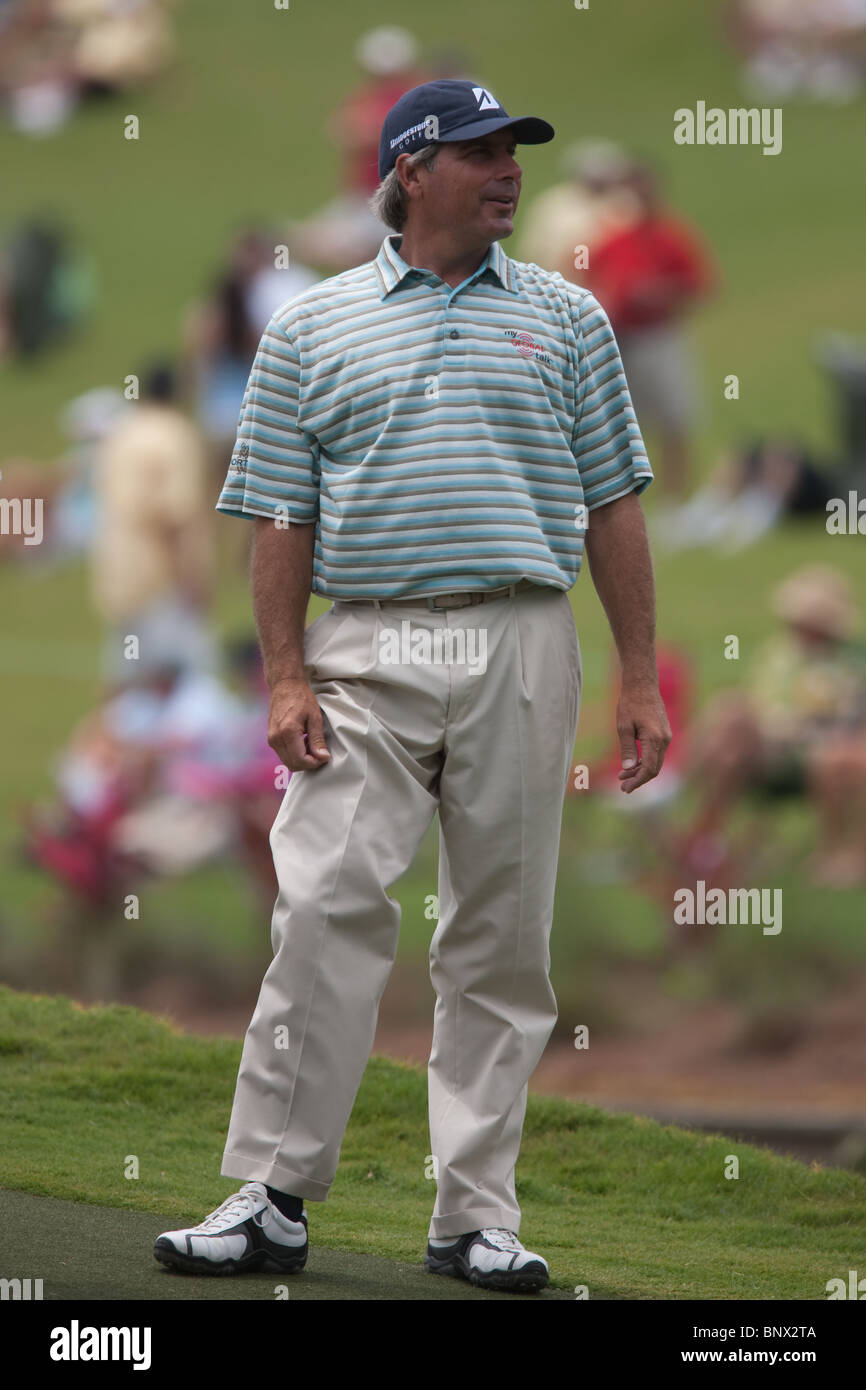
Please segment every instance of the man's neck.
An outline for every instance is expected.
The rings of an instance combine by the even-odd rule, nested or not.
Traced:
[[[452,241],[444,236],[423,238],[413,234],[407,230],[403,234],[398,250],[401,257],[407,264],[416,268],[429,270],[453,288],[476,272],[488,254],[489,244],[471,248],[455,247]]]

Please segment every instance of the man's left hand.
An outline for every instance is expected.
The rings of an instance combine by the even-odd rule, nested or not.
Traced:
[[[623,767],[619,774],[622,791],[629,793],[656,777],[661,770],[666,750],[672,739],[670,726],[657,684],[653,682],[631,683],[624,682],[617,707],[617,730],[621,748]]]

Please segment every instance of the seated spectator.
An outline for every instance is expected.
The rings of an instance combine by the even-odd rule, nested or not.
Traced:
[[[174,56],[175,45],[165,0],[54,0],[60,15],[76,28],[72,60],[83,95],[97,95],[134,88],[154,79],[164,70]]]
[[[833,387],[835,397],[837,429],[840,441],[841,469],[841,491],[844,495],[850,488],[866,494],[866,343],[863,339],[835,332],[825,332],[818,337],[814,351],[814,360],[827,374]]]
[[[670,550],[717,545],[730,552],[744,548],[761,538],[785,516],[825,515],[827,501],[838,494],[842,482],[833,466],[818,462],[807,448],[796,440],[780,438],[761,441],[721,457],[710,480],[687,502],[671,508],[650,523],[657,541]]]
[[[861,91],[866,70],[864,40],[866,36],[866,10],[860,0],[736,0],[728,9],[729,27],[734,43],[743,57],[746,90],[761,98],[776,101],[801,95],[811,99],[835,104],[853,101]]]
[[[179,874],[237,848],[250,868],[263,900],[274,906],[275,880],[263,871],[262,837],[266,842],[289,772],[277,778],[278,761],[267,745],[267,694],[256,643],[242,643],[232,649],[232,668],[242,682],[239,691],[231,691],[216,676],[188,670],[169,647],[145,663],[134,681],[106,700],[74,730],[56,765],[56,800],[50,808],[30,811],[26,818],[26,851],[85,904],[104,906],[121,885],[143,875]]]
[[[837,766],[840,746],[861,750],[866,729],[866,651],[852,638],[857,614],[847,580],[836,570],[814,566],[795,571],[776,591],[772,607],[784,626],[761,648],[744,691],[729,691],[714,697],[691,731],[687,739],[689,784],[697,797],[697,810],[684,842],[692,865],[704,865],[724,856],[724,837],[729,817],[741,798],[752,792],[771,798],[822,789],[817,805],[824,851],[842,808],[830,798],[827,783],[830,769]]]
[[[818,815],[819,842],[810,864],[813,880],[831,887],[851,887],[866,884],[866,728],[859,728],[829,737],[814,753],[809,769],[809,790]]]
[[[13,127],[21,133],[44,137],[63,127],[82,100],[135,88],[157,77],[174,55],[172,24],[164,0],[14,0],[0,25],[0,94]]]

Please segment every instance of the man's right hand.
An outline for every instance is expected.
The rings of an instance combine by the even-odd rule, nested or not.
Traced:
[[[326,763],[331,758],[325,742],[322,712],[312,689],[304,677],[282,679],[272,688],[267,741],[289,771],[314,770]]]

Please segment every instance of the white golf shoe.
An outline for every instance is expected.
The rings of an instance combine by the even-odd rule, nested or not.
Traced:
[[[264,1183],[248,1182],[226,1200],[198,1226],[161,1233],[155,1242],[154,1255],[157,1261],[184,1274],[228,1275],[266,1268],[274,1268],[283,1273],[295,1273],[306,1264],[308,1249],[307,1215],[304,1209],[300,1221],[295,1222],[286,1217],[270,1202]]]
[[[446,1276],[464,1278],[476,1286],[504,1291],[535,1292],[546,1286],[549,1280],[549,1267],[542,1257],[526,1250],[514,1232],[499,1228],[486,1228],[456,1238],[449,1244],[428,1244],[424,1264],[428,1271]]]

